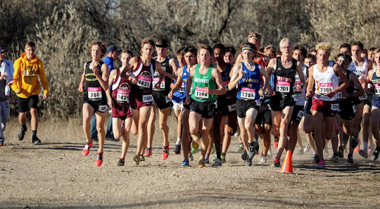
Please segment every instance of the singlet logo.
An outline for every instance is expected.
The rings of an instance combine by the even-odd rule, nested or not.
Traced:
[[[120,84],[119,89],[124,90],[130,90],[131,89],[129,83],[125,82],[124,82]]]

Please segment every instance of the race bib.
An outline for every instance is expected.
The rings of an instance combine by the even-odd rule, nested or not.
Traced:
[[[380,97],[380,85],[376,84],[374,84],[375,91],[375,95],[378,97]]]
[[[138,86],[142,88],[150,88],[152,80],[153,79],[149,76],[140,75],[136,78],[138,79],[137,83],[137,87]]]
[[[196,87],[195,90],[195,97],[197,97],[199,99],[207,99],[209,98],[209,94],[205,92],[205,88],[200,87]]]
[[[302,110],[300,110],[297,115],[297,118],[302,118],[304,115],[304,111]]]
[[[290,91],[290,83],[286,81],[277,81],[276,84],[276,91],[282,93],[289,93]]]
[[[255,89],[252,89],[244,87],[241,90],[241,99],[254,100],[255,98]]]
[[[88,96],[89,100],[94,101],[98,101],[102,99],[102,96],[101,87],[88,87]]]
[[[124,90],[118,89],[117,92],[117,99],[116,99],[118,103],[129,103],[129,96],[130,90]]]
[[[331,110],[336,111],[340,110],[339,109],[339,104],[331,104]]]
[[[98,109],[99,112],[106,112],[107,108],[107,105],[100,105]]]
[[[151,95],[143,95],[143,102],[146,103],[153,102],[153,96]]]
[[[229,112],[237,111],[236,110],[236,104],[232,104],[234,105],[228,105],[228,108]]]
[[[180,92],[182,95],[185,91],[185,84],[183,81],[182,84],[180,88]]]
[[[160,88],[158,89],[155,88],[156,84],[158,83],[160,78],[159,77],[155,77],[154,79],[153,77],[153,90],[156,91],[161,91],[165,90],[165,78],[161,81],[160,86]]]
[[[329,92],[333,90],[332,83],[320,83],[319,86],[319,94],[322,95],[326,95],[328,91]]]

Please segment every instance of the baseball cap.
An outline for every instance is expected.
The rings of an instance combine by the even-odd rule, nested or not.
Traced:
[[[122,50],[113,45],[109,46],[107,49],[107,53],[116,51],[117,52],[121,52]]]
[[[7,52],[7,50],[4,46],[0,45],[0,53]]]

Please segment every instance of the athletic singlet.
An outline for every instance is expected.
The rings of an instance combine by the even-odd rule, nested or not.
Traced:
[[[348,94],[352,94],[354,91],[354,85],[350,80],[349,78],[351,73],[354,73],[352,72],[347,70],[345,75],[349,82],[349,86],[341,92],[337,92],[337,99],[348,99],[344,97],[342,97],[342,93],[343,91],[347,92]],[[339,82],[339,86],[343,83],[341,79],[338,76]]]
[[[112,97],[114,101],[115,101],[119,104],[128,104],[129,102],[129,96],[131,89],[131,84],[130,80],[126,78],[122,78],[120,75],[120,73],[121,71],[119,67],[116,71],[117,73],[115,81],[112,85],[112,89],[113,89],[112,93]]]
[[[131,92],[131,94],[138,95],[146,95],[146,97],[150,94],[150,98],[146,98],[145,101],[143,102],[153,101],[152,92],[152,83],[153,79],[152,78],[154,70],[154,66],[155,60],[152,59],[151,62],[150,66],[144,66],[140,57],[139,58],[137,66],[132,72],[130,76],[136,78],[137,78],[137,83],[134,85],[132,85]]]
[[[371,80],[373,84],[374,88],[375,95],[376,97],[380,97],[380,84],[377,84],[378,81],[380,81],[380,76],[378,76],[376,75],[376,71],[375,68],[372,76],[372,80]]]
[[[186,91],[186,83],[189,76],[189,72],[187,70],[187,64],[183,67],[182,76],[182,84],[180,88],[180,90],[179,90],[173,94],[173,97],[183,98],[181,99],[185,98],[186,94],[185,95]]]
[[[293,95],[293,88],[295,80],[295,76],[297,73],[297,60],[296,60],[292,58],[292,66],[288,69],[283,67],[281,61],[281,57],[277,57],[279,58],[276,58],[276,68],[274,71],[274,90],[276,94],[280,94],[284,96],[289,96]]]
[[[93,71],[89,67],[91,63],[91,61],[90,61],[86,63],[85,73],[84,92],[84,96],[90,101],[105,101],[106,99],[106,95],[104,90],[101,86]],[[101,66],[105,63],[101,60],[97,66],[97,69],[100,76],[102,76]]]
[[[357,78],[361,78],[362,77],[367,78],[368,68],[367,70],[368,66],[367,60],[368,59],[364,58],[364,64],[362,66],[358,66],[356,65],[354,60],[353,60],[353,57],[352,59],[353,61],[350,64],[348,68],[348,70],[353,72],[354,73],[359,77]]]
[[[241,80],[238,83],[238,91],[237,98],[240,100],[259,100],[260,99],[259,92],[261,82],[259,65],[256,63],[254,63],[255,67],[254,71],[252,71],[248,70],[243,61],[242,64],[242,69],[245,73]],[[258,103],[256,101],[257,105],[261,103],[258,101]]]
[[[336,94],[331,98],[326,95],[326,93],[331,91],[339,87],[339,77],[337,76],[336,75],[332,66],[328,66],[326,71],[321,73],[318,69],[317,64],[313,66],[313,77],[315,81],[315,97],[313,98],[316,98],[322,101],[336,101],[337,99],[337,94]]]
[[[296,89],[296,85],[301,83],[298,73],[296,73],[295,78],[295,84],[293,88],[293,91],[296,93],[293,95],[294,101],[297,103],[294,105],[300,106],[304,106],[305,101],[306,89],[305,91],[306,85],[301,89],[301,92],[297,92]],[[306,65],[303,65],[303,74],[306,81],[307,78],[307,71],[308,69]]]
[[[220,72],[222,78],[223,84],[227,90],[227,93],[224,95],[219,95],[217,99],[221,101],[226,99],[227,97],[227,95],[231,95],[235,93],[234,92],[228,89],[228,84],[229,84],[231,79],[230,75],[231,69],[232,68],[231,64],[227,63],[226,64],[226,70],[222,72]]]
[[[212,75],[212,71],[213,67],[211,65],[208,69],[207,72],[203,75],[199,73],[200,64],[197,64],[194,73],[192,82],[192,91],[191,98],[196,101],[201,102],[214,102],[216,99],[216,95],[212,94],[209,94],[205,93],[205,91],[204,87],[208,87],[211,89],[216,89],[216,82],[213,80]]]
[[[168,77],[164,76],[164,77],[160,85],[160,89],[155,89],[155,84],[159,81],[160,77],[160,75],[158,71],[156,70],[153,75],[153,89],[154,93],[162,93],[166,95],[170,92],[171,88],[170,89],[171,79]],[[163,70],[169,73],[173,73],[170,71],[169,60],[172,58],[168,56],[167,56],[164,61],[160,62],[158,63],[160,63]],[[154,58],[154,60],[157,61],[157,57]]]

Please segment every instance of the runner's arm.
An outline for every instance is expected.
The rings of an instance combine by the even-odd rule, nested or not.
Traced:
[[[112,84],[115,80],[116,74],[116,70],[112,70],[110,73],[110,75],[108,81],[108,86],[111,86]],[[113,102],[110,89],[109,87],[106,91],[106,95],[108,99],[108,104],[112,109],[113,105]],[[121,73],[120,74],[121,76]]]
[[[109,74],[108,66],[104,63],[103,63],[101,67],[102,75],[101,77],[97,70],[93,70],[95,75],[101,86],[105,91],[108,90],[109,86],[108,84]]]
[[[313,95],[314,80],[312,67],[310,67],[309,70],[309,74],[307,86],[306,95],[304,95],[308,98],[312,97]]]
[[[177,76],[176,76],[173,74],[177,72],[178,68],[176,64],[174,59],[172,57],[169,61],[169,68],[171,71],[171,73],[169,73],[165,71],[165,76],[166,76],[172,79],[173,80],[177,80]]]
[[[228,85],[228,89],[231,90],[235,88],[236,88],[237,83],[240,81],[241,77],[239,72],[241,71],[242,65],[240,64],[235,64],[233,69],[232,72],[233,72],[231,78],[230,83]]]
[[[357,92],[353,92],[350,96],[351,97],[358,97],[363,96],[365,92],[360,83],[357,76],[353,73],[350,73],[350,77],[349,78],[355,86],[357,88]]]
[[[194,74],[195,66],[194,66],[190,68],[189,72],[189,76],[186,83],[186,103],[190,103],[190,90],[192,86],[193,74]]]
[[[182,77],[183,67],[181,68],[179,68],[177,72],[178,72],[178,73],[177,77],[176,82],[173,87],[171,91],[172,92],[174,93],[175,92],[179,90],[181,86],[183,81],[182,82]]]
[[[227,91],[223,83],[223,81],[221,75],[216,68],[213,68],[212,71],[212,77],[214,78],[218,88],[216,89],[210,89],[210,94],[219,95],[223,95],[227,93]]]
[[[347,78],[343,72],[338,64],[335,64],[333,68],[336,75],[342,80],[342,84],[337,88],[332,90],[332,91],[327,93],[326,95],[330,97],[334,96],[336,93],[341,91],[349,86],[349,83]],[[333,95],[330,94],[332,93]]]

